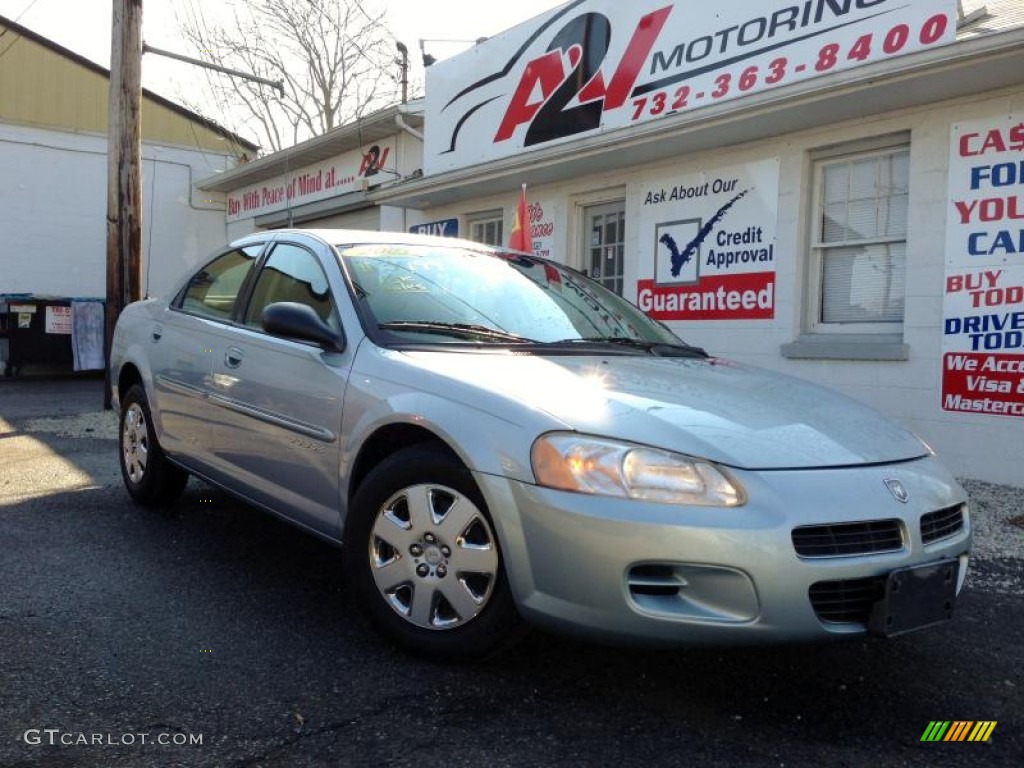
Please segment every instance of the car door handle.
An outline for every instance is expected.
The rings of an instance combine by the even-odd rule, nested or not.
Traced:
[[[161,340],[164,331],[161,325],[155,325],[152,331],[152,341],[157,342]]]
[[[230,368],[236,368],[240,366],[244,358],[244,354],[241,349],[234,347],[230,347],[225,354],[224,361],[225,365]]]

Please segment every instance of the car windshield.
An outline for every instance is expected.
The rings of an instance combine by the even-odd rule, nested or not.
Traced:
[[[389,244],[338,246],[368,324],[386,333],[385,340],[401,343],[545,344],[556,345],[614,344],[626,348],[659,346],[693,350],[663,326],[650,319],[632,304],[578,273],[553,263],[521,254],[484,251],[457,246]]]

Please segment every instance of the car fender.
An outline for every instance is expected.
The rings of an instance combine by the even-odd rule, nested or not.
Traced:
[[[163,434],[161,412],[148,354],[149,345],[145,343],[146,339],[142,334],[154,319],[145,302],[134,305],[129,305],[118,319],[112,343],[110,369],[110,385],[112,389],[112,402],[115,412],[120,413],[120,401],[119,384],[121,375],[126,366],[132,365],[138,372],[142,382],[150,408],[153,426],[159,440]]]
[[[339,534],[343,539],[348,509],[347,501],[355,489],[351,487],[352,470],[364,446],[379,430],[396,425],[413,426],[431,433],[448,447],[472,473],[487,502],[499,541],[505,554],[508,578],[517,603],[534,591],[529,565],[528,550],[518,509],[510,494],[513,480],[532,485],[535,481],[530,460],[530,450],[536,437],[548,431],[566,428],[565,424],[542,412],[522,409],[525,419],[506,418],[510,409],[504,407],[505,419],[478,407],[470,407],[454,398],[405,388],[374,380],[372,396],[365,388],[368,383],[357,376],[349,384],[344,412],[346,442],[342,451]]]
[[[347,437],[342,452],[343,495],[347,497],[351,469],[363,446],[380,429],[397,424],[414,426],[430,432],[447,445],[472,472],[501,476],[533,483],[534,479],[530,461],[530,449],[535,438],[546,431],[566,428],[565,424],[539,411],[533,412],[529,418],[509,418],[509,408],[504,408],[504,418],[483,408],[470,406],[453,398],[422,391],[409,391],[407,387],[374,379],[372,393],[364,389],[370,382],[362,383],[356,375],[349,385],[345,401],[343,434]]]

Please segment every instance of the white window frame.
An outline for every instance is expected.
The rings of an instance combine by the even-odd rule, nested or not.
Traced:
[[[484,244],[500,247],[507,247],[505,228],[505,216],[503,208],[466,215],[467,239]],[[485,227],[489,224],[498,224],[498,242],[492,243],[486,240],[476,238],[476,227]]]
[[[585,218],[586,208],[623,201],[628,202],[626,186],[616,186],[611,188],[578,193],[570,195],[569,202],[571,211],[568,249],[566,253],[566,262],[569,267],[582,271],[587,268],[588,260],[586,256],[589,246],[589,241]],[[634,269],[630,267],[630,257],[627,251],[625,261],[625,280],[633,273]],[[630,225],[628,204],[626,226]]]
[[[900,322],[856,323],[836,323],[822,321],[824,272],[824,251],[851,245],[905,243],[909,251],[909,230],[901,237],[881,237],[842,242],[822,242],[822,225],[824,209],[824,171],[827,166],[849,161],[890,155],[901,152],[911,153],[910,134],[906,133],[879,139],[849,143],[813,153],[811,166],[812,202],[809,237],[809,281],[807,295],[805,328],[812,334],[875,338],[879,337],[898,338],[902,336],[906,318],[906,296],[904,296],[904,318]],[[910,174],[908,170],[908,209],[910,205]],[[905,270],[910,257],[908,252],[904,265]]]
[[[620,198],[609,202],[585,206],[581,210],[582,228],[581,232],[584,248],[580,255],[583,260],[584,267],[588,276],[614,293],[622,296],[627,289],[626,276],[627,265],[626,254],[627,241],[626,236],[626,220],[627,208],[625,198]],[[603,264],[610,243],[604,242],[597,246],[590,240],[593,233],[588,214],[598,208],[611,209],[603,217],[613,213],[621,216],[617,223],[617,235],[619,239],[611,247],[622,249],[621,272],[612,276],[607,275],[602,268],[600,276],[595,276],[592,251],[596,248],[602,252],[599,258]],[[621,283],[621,288],[617,289],[616,283]]]

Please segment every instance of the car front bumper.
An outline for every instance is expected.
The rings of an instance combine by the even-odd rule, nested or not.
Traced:
[[[512,590],[522,615],[534,623],[599,639],[654,644],[749,644],[820,639],[867,632],[867,614],[892,570],[955,559],[958,593],[965,578],[972,534],[965,493],[947,471],[932,457],[886,466],[810,470],[730,471],[747,492],[747,504],[734,508],[680,507],[556,491],[489,475],[477,475],[497,527]],[[899,532],[899,543],[889,551],[810,557],[798,556],[792,536],[794,527],[816,525],[829,530],[867,521],[885,521]],[[922,533],[922,517],[958,507],[963,511],[960,527],[926,543]],[[897,500],[884,481],[898,479],[909,495],[906,503]],[[823,600],[850,610],[822,611]]]

